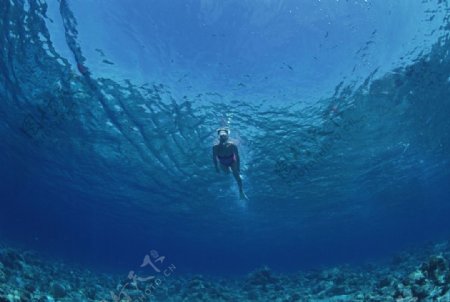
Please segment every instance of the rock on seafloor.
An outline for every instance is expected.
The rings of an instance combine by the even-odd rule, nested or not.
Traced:
[[[275,273],[265,266],[244,276],[222,278],[197,275],[172,275],[165,278],[157,278],[149,280],[138,280],[128,273],[120,276],[93,273],[87,269],[71,266],[58,261],[45,260],[35,253],[11,248],[0,249],[0,302],[29,301],[47,302],[66,301],[76,302],[89,301],[95,302],[146,301],[177,301],[181,302],[196,301],[259,301],[292,302],[296,301],[327,302],[359,301],[364,302],[426,302],[431,301],[450,302],[450,242],[443,242],[420,249],[401,253],[392,258],[390,262],[372,263],[357,266],[345,265],[330,267],[287,274]]]

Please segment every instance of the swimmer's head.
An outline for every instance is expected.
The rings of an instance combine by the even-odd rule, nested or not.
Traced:
[[[223,142],[227,141],[228,139],[229,134],[229,130],[226,128],[219,128],[217,131],[217,132],[219,136],[220,141]]]

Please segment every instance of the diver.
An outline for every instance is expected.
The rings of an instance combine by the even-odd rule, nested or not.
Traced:
[[[245,194],[242,187],[242,180],[240,174],[240,159],[237,146],[233,142],[228,141],[229,135],[229,130],[226,128],[220,128],[216,131],[219,136],[219,143],[213,146],[213,160],[217,173],[220,173],[220,170],[218,166],[218,159],[222,169],[225,173],[229,173],[231,167],[233,175],[237,182],[239,189],[240,198],[243,199],[248,200],[248,198]]]

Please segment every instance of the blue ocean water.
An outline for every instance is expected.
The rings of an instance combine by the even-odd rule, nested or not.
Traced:
[[[102,271],[124,272],[134,267],[153,249],[176,265],[177,272],[228,275],[245,273],[264,265],[281,272],[390,257],[400,250],[449,237],[450,231],[450,67],[449,12],[448,1],[303,0],[227,1],[200,0],[146,1],[1,0],[0,5],[0,109],[1,157],[0,180],[0,238],[3,244],[20,246]],[[210,149],[217,141],[216,128],[227,127],[240,152],[243,184],[250,201],[241,201],[233,176],[215,173]]]

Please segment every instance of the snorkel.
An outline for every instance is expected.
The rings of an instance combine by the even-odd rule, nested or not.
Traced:
[[[219,136],[219,140],[221,144],[225,144],[223,143],[227,142],[229,134],[229,130],[225,128],[221,128],[217,130],[217,132]]]

